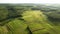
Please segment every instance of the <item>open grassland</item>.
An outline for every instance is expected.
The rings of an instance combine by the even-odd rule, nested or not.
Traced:
[[[36,6],[34,7],[35,9],[34,10],[30,9],[33,8],[28,6],[29,7],[19,7],[15,6],[14,8],[13,6],[13,10],[11,7],[8,7],[8,9],[5,7],[1,7],[0,10],[0,34],[60,34],[60,22],[59,17],[60,19],[60,14],[56,14],[57,12],[56,13],[52,12],[43,12],[42,10],[38,10],[38,8],[36,11]],[[10,8],[12,9],[9,9]],[[26,9],[25,10],[25,8],[26,8]],[[4,10],[3,11],[3,9],[4,9]],[[59,12],[59,11],[58,10],[58,12]],[[55,17],[55,15],[56,15],[56,16]],[[54,17],[54,18],[53,19],[53,17]],[[57,20],[56,21],[56,19],[57,19]]]

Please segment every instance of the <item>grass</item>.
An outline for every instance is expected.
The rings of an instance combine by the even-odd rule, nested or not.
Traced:
[[[49,17],[47,17],[40,11],[36,11],[38,10],[34,11],[27,11],[23,13],[23,17],[25,21],[26,20],[27,23],[30,28],[31,31],[35,34],[44,34],[42,33],[47,34],[49,33],[52,34],[60,34],[59,31],[59,29],[55,26],[51,26],[54,25],[54,24],[47,19]],[[35,32],[34,33],[34,31],[35,31]],[[45,33],[45,32],[46,32],[47,33]]]
[[[24,21],[18,19],[20,18],[17,18],[13,19],[3,26],[0,26],[0,34],[30,34],[28,29],[26,28],[29,27],[29,28],[32,33],[33,34],[60,34],[60,25],[55,26],[51,21],[49,21],[47,16],[42,13],[42,11],[38,10],[29,10],[31,11],[27,11],[23,12],[22,17],[24,20]]]

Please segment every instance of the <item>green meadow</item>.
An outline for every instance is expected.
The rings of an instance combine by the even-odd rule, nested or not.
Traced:
[[[54,6],[50,5],[52,6],[48,6],[41,4],[0,4],[0,34],[60,34],[60,8],[59,10],[60,7]],[[59,5],[58,4],[58,6],[59,6]]]

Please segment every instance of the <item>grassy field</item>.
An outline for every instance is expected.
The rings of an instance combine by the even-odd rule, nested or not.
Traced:
[[[35,8],[34,10],[31,9],[32,7],[30,6],[27,7],[28,6],[24,7],[24,6],[21,6],[21,7],[20,6],[18,7],[17,6],[14,6],[12,9],[11,7],[8,7],[11,8],[11,10],[7,9],[6,7],[1,7],[1,9],[0,9],[0,34],[60,34],[60,20],[59,20],[60,16],[59,16],[60,14],[56,14],[58,12],[55,13],[51,11],[51,12],[44,12],[44,11],[38,9],[36,10],[37,7],[36,6],[32,8]],[[26,9],[25,9],[26,8]],[[59,11],[58,11],[59,12]],[[54,16],[53,16],[54,15]],[[55,15],[56,15],[56,16]],[[54,17],[54,18],[53,18]],[[57,19],[57,20],[56,20]]]

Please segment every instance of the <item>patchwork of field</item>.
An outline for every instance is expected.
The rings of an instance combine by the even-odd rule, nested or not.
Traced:
[[[60,8],[59,10],[60,7],[54,6],[49,6],[37,4],[0,4],[0,34],[60,34]]]

